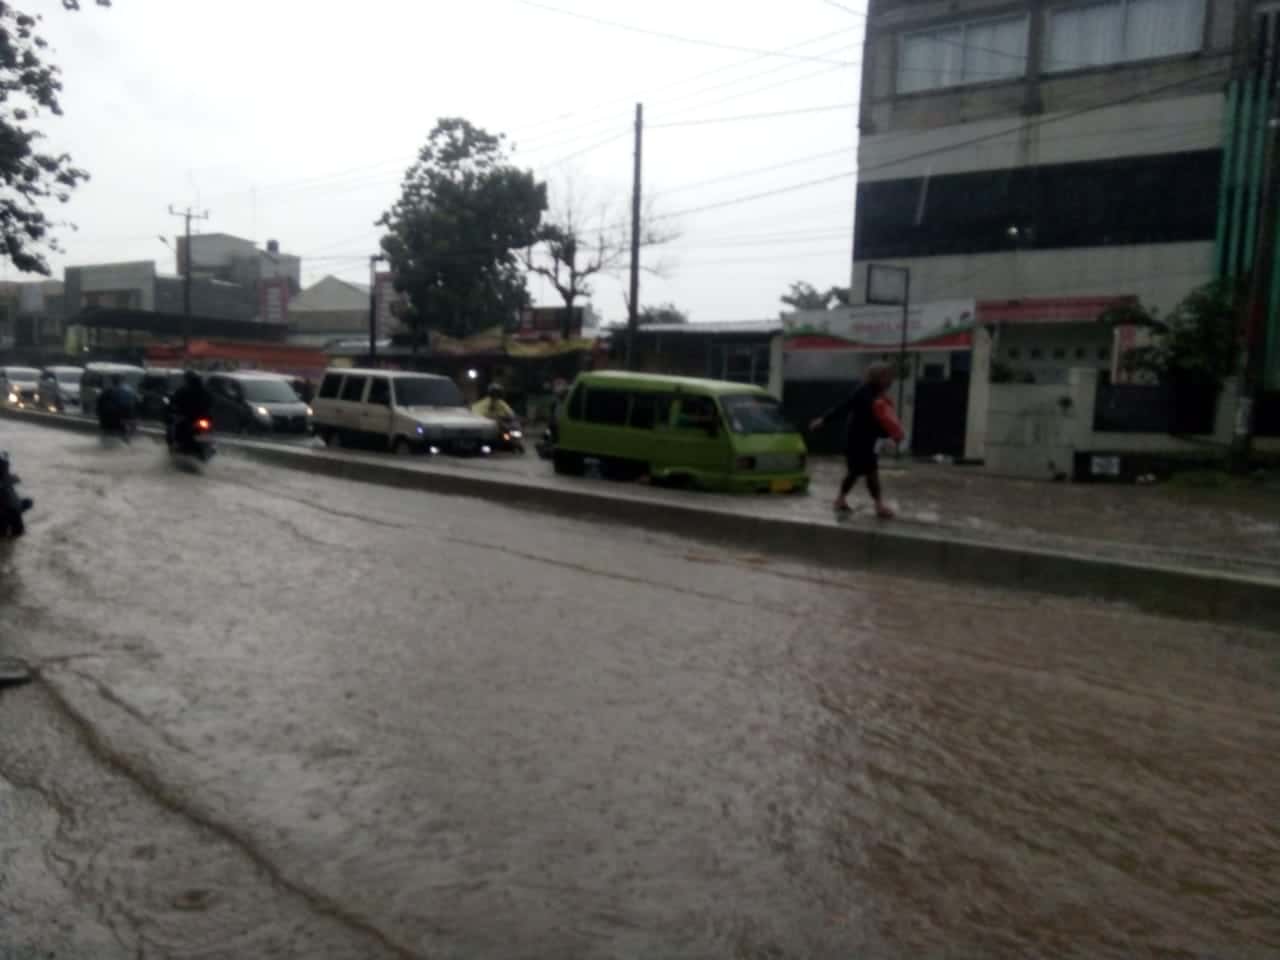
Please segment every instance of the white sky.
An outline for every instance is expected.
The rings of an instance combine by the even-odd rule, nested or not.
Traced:
[[[204,230],[280,240],[283,250],[303,256],[305,284],[328,273],[363,282],[380,233],[371,224],[397,195],[399,178],[439,116],[456,115],[513,138],[517,163],[532,167],[556,189],[569,173],[584,192],[625,218],[629,208],[632,113],[642,99],[648,124],[851,104],[858,98],[860,68],[825,61],[860,61],[864,19],[820,0],[766,3],[755,0],[654,0],[642,5],[614,0],[545,0],[551,5],[652,30],[738,47],[783,51],[820,60],[761,57],[618,30],[510,0],[366,0],[357,6],[326,0],[115,0],[115,7],[64,14],[57,0],[27,0],[21,7],[46,13],[44,32],[65,72],[64,118],[45,122],[50,148],[65,150],[93,175],[63,212],[81,229],[61,234],[67,253],[52,260],[56,276],[64,265],[156,258],[166,272],[175,265],[157,235],[173,236],[181,223],[167,215],[168,205],[197,205],[212,212]],[[779,296],[794,279],[825,286],[848,283],[851,254],[854,178],[847,176],[827,184],[665,221],[681,232],[679,241],[647,255],[664,266],[663,277],[643,276],[641,303],[674,302],[699,322],[776,316]],[[856,110],[851,108],[783,117],[646,130],[645,191],[659,216],[854,170]],[[623,317],[622,283],[604,279],[592,300],[607,320]],[[704,184],[757,168],[793,162],[780,169]],[[532,283],[536,302],[557,303],[550,290]],[[556,165],[558,160],[613,136],[619,139]]]

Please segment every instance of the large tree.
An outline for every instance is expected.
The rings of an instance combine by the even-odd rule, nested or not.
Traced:
[[[668,302],[663,304],[647,306],[640,310],[637,317],[637,325],[670,324],[684,324],[689,322],[688,315],[673,304]]]
[[[536,244],[523,254],[523,263],[528,271],[547,280],[565,304],[560,329],[566,339],[571,333],[574,309],[578,302],[593,295],[595,277],[618,273],[629,261],[631,241],[630,216],[615,215],[607,204],[592,205],[571,175],[559,183],[554,193],[555,204],[539,230]],[[641,218],[640,247],[650,247],[669,242],[678,234],[659,229],[650,211]]]
[[[48,275],[50,271],[45,253],[61,251],[53,231],[56,225],[44,210],[49,200],[66,203],[75,187],[89,177],[87,172],[75,166],[67,154],[41,149],[42,134],[35,126],[43,111],[61,116],[60,94],[63,88],[60,68],[47,60],[48,44],[36,31],[41,18],[15,9],[10,3],[0,2],[0,239],[4,246],[3,252],[20,271]],[[61,0],[65,10],[79,10],[79,0]],[[95,0],[99,6],[110,6],[110,0]]]
[[[791,284],[788,293],[780,297],[781,302],[796,310],[809,311],[825,310],[840,306],[849,306],[851,301],[851,289],[834,286],[825,291],[821,291],[804,281]]]
[[[377,222],[388,229],[380,244],[396,275],[396,289],[408,295],[409,307],[405,319],[416,334],[427,328],[460,338],[498,324],[511,325],[529,301],[525,277],[515,253],[535,243],[542,213],[546,208],[546,188],[530,173],[509,163],[503,135],[493,135],[461,118],[440,119],[403,179],[400,198]]]

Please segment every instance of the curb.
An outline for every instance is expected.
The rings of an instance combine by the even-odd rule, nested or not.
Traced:
[[[871,571],[1130,604],[1151,613],[1280,630],[1280,581],[1238,574],[1167,565],[1154,565],[1018,546],[1008,546],[902,530],[887,531],[831,526],[784,518],[755,516],[699,504],[676,503],[612,487],[601,490],[596,480],[550,485],[458,472],[405,467],[393,460],[222,438],[220,450],[271,465],[348,480],[419,491],[496,501],[508,506],[523,506],[579,519],[585,518],[726,544],[836,568]],[[73,418],[8,409],[0,411],[3,416],[36,424],[96,434],[96,423]]]

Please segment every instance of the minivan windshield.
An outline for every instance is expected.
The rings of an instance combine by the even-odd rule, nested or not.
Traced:
[[[246,379],[240,381],[244,398],[248,403],[299,403],[300,399],[287,381],[271,379]]]
[[[446,407],[457,407],[464,406],[464,400],[457,386],[450,380],[442,378],[420,377],[422,378],[397,378],[393,380],[396,404],[402,407],[423,407],[427,406]]]
[[[33,368],[13,367],[6,367],[3,371],[7,379],[12,382],[36,382],[39,377],[39,371]]]
[[[726,395],[720,401],[732,432],[742,434],[790,433],[795,432],[795,428],[784,416],[777,400],[771,397],[752,394]]]

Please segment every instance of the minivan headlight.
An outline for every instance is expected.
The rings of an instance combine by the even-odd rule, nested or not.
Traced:
[[[265,406],[256,406],[254,411],[257,416],[261,418],[268,419],[270,418],[270,412]]]

